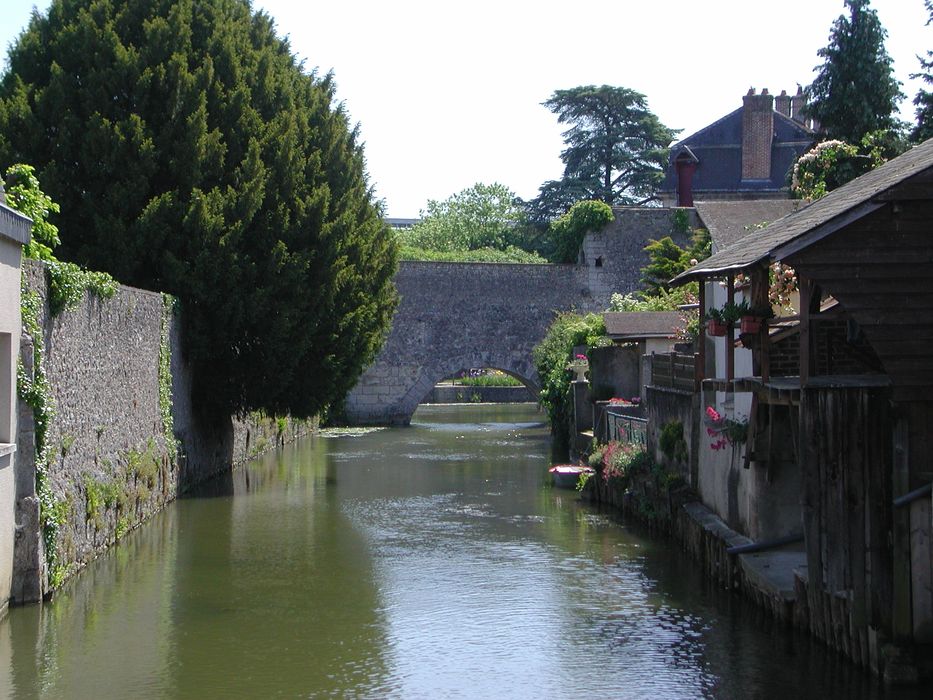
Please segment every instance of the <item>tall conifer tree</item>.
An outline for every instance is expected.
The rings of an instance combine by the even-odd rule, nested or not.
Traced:
[[[923,141],[933,137],[933,92],[927,89],[921,88],[913,100],[916,110],[917,124],[911,134],[911,138],[916,141]],[[926,86],[933,86],[933,51],[927,51],[926,58],[918,56],[922,69],[922,73],[912,74],[911,78],[921,78]],[[927,26],[933,21],[933,0],[924,0],[928,15]]]
[[[543,183],[538,198],[529,204],[530,215],[538,222],[564,213],[573,203],[584,200],[598,200],[610,205],[620,205],[640,203],[652,199],[663,176],[669,145],[677,132],[666,127],[649,109],[645,95],[624,87],[590,85],[557,91],[542,104],[558,116],[558,121],[570,127],[562,133],[566,147],[560,156],[565,166],[562,180]]]
[[[362,147],[341,106],[336,106],[333,77],[305,71],[266,14],[252,11],[249,0],[54,0],[46,15],[37,13],[9,51],[9,68],[0,81],[0,163],[34,162],[49,194],[61,204],[62,257],[109,272],[126,283],[170,292],[181,297],[188,358],[195,364],[196,396],[213,409],[311,415],[341,398],[379,348],[394,309],[395,244],[367,182]]]
[[[829,39],[830,44],[817,52],[825,61],[814,69],[820,72],[806,91],[808,99],[807,114],[819,122],[821,130],[828,136],[857,144],[866,133],[899,126],[894,117],[898,101],[904,97],[900,90],[900,84],[893,76],[893,63],[884,46],[887,33],[881,24],[874,9],[869,7],[869,0],[844,0],[850,16],[841,15],[834,23]]]

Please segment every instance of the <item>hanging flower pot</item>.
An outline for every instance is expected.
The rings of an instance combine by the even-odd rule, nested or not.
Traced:
[[[726,336],[728,328],[726,323],[720,320],[709,319],[707,323],[707,331],[708,335],[716,337]]]
[[[740,332],[743,334],[756,334],[760,332],[763,319],[757,316],[743,316],[740,321]]]

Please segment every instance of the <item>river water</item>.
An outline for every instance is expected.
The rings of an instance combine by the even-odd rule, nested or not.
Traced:
[[[193,497],[178,501],[92,564],[47,605],[13,609],[0,624],[0,697],[9,698],[620,698],[930,698],[930,689],[890,693],[810,640],[788,632],[733,596],[710,587],[676,548],[577,501],[575,493],[550,489],[545,480],[550,448],[546,428],[533,406],[422,406],[410,428],[337,432],[310,438],[242,468]]]

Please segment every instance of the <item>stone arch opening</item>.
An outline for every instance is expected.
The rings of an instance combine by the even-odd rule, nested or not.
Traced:
[[[437,383],[453,375],[462,368],[481,367],[499,370],[516,379],[535,396],[540,389],[537,374],[529,358],[519,360],[513,355],[485,352],[439,359],[436,363],[420,367],[417,377],[397,407],[398,411],[396,422],[408,425],[416,409],[429,395]]]

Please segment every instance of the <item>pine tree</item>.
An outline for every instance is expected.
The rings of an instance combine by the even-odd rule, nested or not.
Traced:
[[[933,91],[921,88],[912,102],[916,107],[917,124],[911,133],[911,139],[918,142],[933,138]],[[918,56],[923,72],[911,75],[912,78],[921,78],[927,86],[933,86],[933,51],[927,51],[926,58]],[[925,6],[928,12],[927,26],[933,21],[933,0],[925,0]]]
[[[841,15],[834,23],[829,39],[830,44],[817,52],[824,62],[815,68],[820,73],[806,91],[808,101],[807,114],[818,121],[821,129],[828,137],[857,144],[865,134],[879,130],[897,128],[898,124],[894,116],[898,103],[904,96],[900,89],[900,83],[894,78],[892,61],[883,44],[887,34],[873,9],[869,8],[869,0],[844,0],[850,16]]]
[[[562,134],[567,148],[560,154],[565,167],[562,179],[542,184],[538,199],[528,204],[532,220],[540,222],[543,217],[563,213],[574,202],[585,200],[598,200],[610,205],[634,204],[652,199],[662,178],[667,156],[667,149],[677,132],[664,126],[648,108],[645,96],[633,90],[605,85],[598,87],[592,85],[556,91],[543,105],[558,115],[558,122],[571,126]]]
[[[128,284],[170,292],[181,298],[187,355],[194,367],[196,397],[209,408],[240,412],[261,409],[277,414],[312,415],[341,398],[379,348],[394,310],[395,243],[368,184],[359,136],[336,101],[333,76],[305,72],[266,14],[252,11],[248,0],[54,0],[46,14],[34,13],[28,27],[9,50],[9,68],[0,81],[0,165],[23,161],[35,164],[47,191],[61,206],[62,258],[109,272]]]

